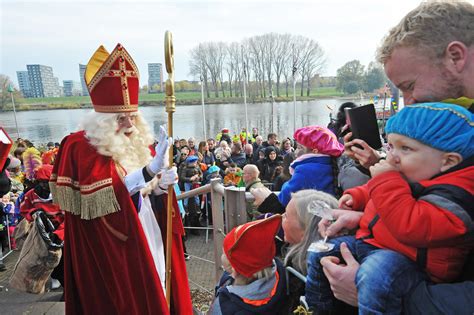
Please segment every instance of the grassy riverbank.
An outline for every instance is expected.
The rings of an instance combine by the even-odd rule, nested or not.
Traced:
[[[56,109],[70,109],[87,108],[91,107],[90,96],[74,96],[72,97],[44,98],[23,98],[17,101],[16,106],[16,110],[33,110]],[[342,97],[343,93],[338,91],[333,87],[315,88],[311,93],[309,97],[297,95],[297,101],[306,101],[321,98]],[[201,92],[175,92],[177,105],[201,105]],[[164,105],[165,93],[153,94],[148,94],[144,93],[139,95],[139,104],[145,106],[149,106]],[[243,103],[243,97],[213,97],[213,92],[210,98],[205,97],[205,104],[222,104]],[[279,97],[275,97],[275,102],[289,102],[293,101],[293,97],[290,93],[289,97],[283,96]],[[267,97],[266,99],[260,98],[249,98],[246,100],[250,103],[268,102],[271,100]],[[11,104],[7,104],[7,110],[12,110]]]

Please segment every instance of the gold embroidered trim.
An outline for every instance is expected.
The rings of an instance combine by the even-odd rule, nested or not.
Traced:
[[[69,177],[59,176],[61,177],[57,177],[57,184],[69,184],[80,190],[81,192],[86,193],[90,191],[98,188],[102,186],[111,185],[112,183],[112,179],[110,178],[95,182],[91,184],[87,185],[79,185],[79,181],[74,181]]]
[[[53,199],[53,203],[56,203],[57,205],[57,200],[56,195],[57,197],[57,191],[56,186],[57,188],[56,182],[54,182],[50,181],[49,184],[51,194]]]
[[[102,77],[120,77],[121,73],[122,70],[110,70]],[[136,77],[136,72],[132,70],[125,70],[125,67],[123,71],[124,71],[127,77]],[[113,72],[113,75],[110,75],[110,72]]]
[[[114,191],[113,186],[107,186],[89,194],[81,194],[81,191],[69,186],[59,186],[53,183],[50,183],[51,191],[53,195],[53,202],[58,204],[62,210],[69,212],[75,215],[80,215],[81,219],[90,220],[120,211],[120,207]]]
[[[56,180],[57,183],[62,184],[69,184],[74,186],[75,187],[79,188],[79,182],[77,181],[73,181],[70,177],[58,176]]]
[[[128,82],[127,78],[129,77],[129,76],[126,70],[126,66],[125,57],[121,62],[119,59],[119,67],[121,71],[119,71],[125,75],[120,75],[120,79],[122,90],[122,96],[124,104],[125,105],[130,105],[130,100]],[[122,59],[124,54],[121,54]]]
[[[94,109],[96,112],[109,113],[130,112],[138,111],[138,104],[132,104],[128,105],[93,105]]]
[[[139,73],[138,68],[133,60],[123,46],[120,46],[120,51],[117,46],[109,56],[87,86],[90,93],[96,85],[104,76],[110,69],[113,64],[120,56],[124,58],[131,66],[133,70],[136,74],[135,78],[139,79]],[[128,86],[127,89],[128,91]]]

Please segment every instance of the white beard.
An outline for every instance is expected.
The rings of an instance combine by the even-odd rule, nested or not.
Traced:
[[[127,129],[122,129],[117,132],[118,125],[117,120],[118,114],[99,113],[93,112],[85,116],[81,125],[87,136],[90,142],[97,150],[99,154],[112,157],[114,161],[119,163],[129,173],[147,165],[151,159],[151,154],[148,147],[154,140],[149,128],[139,112],[137,117],[135,126]],[[132,132],[130,136],[126,136],[124,132]]]

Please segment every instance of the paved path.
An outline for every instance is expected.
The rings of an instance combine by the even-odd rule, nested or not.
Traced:
[[[44,314],[53,315],[64,314],[64,302],[59,302],[62,293],[62,289],[55,290],[46,292],[39,295],[20,292],[14,289],[8,288],[8,282],[19,255],[19,251],[15,251],[3,260],[8,270],[0,273],[0,313],[16,315],[19,314]],[[186,244],[188,251],[193,256],[187,263],[188,273],[191,291],[212,292],[214,289],[214,265],[201,260],[197,258],[197,256],[213,262],[213,250],[212,233],[209,233],[210,240],[206,244],[205,232],[201,230],[201,236],[189,235]],[[204,299],[200,293],[200,300],[205,303],[206,298],[210,299],[213,294],[204,294]],[[197,294],[192,295],[197,297]]]
[[[19,255],[19,251],[15,251],[3,260],[8,270],[0,272],[0,309],[2,314],[10,314],[14,315],[19,314],[46,314],[53,315],[64,314],[64,302],[59,302],[62,294],[62,289],[51,291],[49,289],[43,294],[34,294],[24,293],[8,287],[8,282]],[[49,282],[46,286],[49,287]]]

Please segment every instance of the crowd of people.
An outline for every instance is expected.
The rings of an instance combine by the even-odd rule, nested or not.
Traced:
[[[30,141],[18,139],[0,174],[1,216],[0,229],[2,245],[21,248],[36,229],[59,259],[46,273],[63,286],[67,313],[193,314],[186,271],[183,224],[194,227],[212,223],[207,195],[184,199],[181,210],[172,191],[189,191],[219,178],[224,186],[241,187],[254,196],[255,201],[245,204],[248,222],[229,231],[224,239],[222,261],[224,273],[218,284],[209,314],[288,314],[294,311],[306,314],[360,313],[365,314],[472,314],[474,310],[473,246],[474,226],[474,83],[474,39],[473,34],[474,6],[465,2],[423,2],[390,31],[377,52],[388,77],[403,93],[405,107],[386,122],[382,149],[374,150],[363,139],[354,139],[346,122],[345,109],[357,107],[353,102],[341,103],[336,119],[327,126],[306,126],[295,130],[292,137],[281,139],[274,132],[262,136],[257,128],[234,135],[225,127],[213,138],[198,141],[194,138],[171,140],[162,126],[155,142],[138,108],[138,71],[130,56],[120,44],[109,54],[102,45],[87,64],[85,76],[95,110],[84,118],[80,131],[68,136],[61,142],[37,149]],[[172,199],[172,274],[167,280],[164,259],[168,197]],[[285,267],[292,267],[307,280],[302,281],[293,276],[287,277]],[[165,301],[166,281],[171,282],[170,305]],[[0,271],[5,269],[0,257]],[[171,151],[173,164],[168,164]]]
[[[56,233],[62,240],[63,216],[59,208],[52,204],[48,183],[50,178],[54,159],[58,151],[59,143],[50,142],[45,146],[38,148],[29,140],[20,138],[16,140],[12,148],[12,154],[9,154],[3,167],[2,174],[4,178],[2,200],[0,204],[1,212],[1,240],[3,250],[8,250],[20,249],[22,246],[17,246],[16,239],[14,236],[16,227],[23,229],[27,221],[32,223],[33,219],[32,213],[38,211],[51,213],[51,221],[55,225]],[[0,270],[4,272],[5,268],[0,256]],[[59,272],[59,280],[63,280]],[[27,220],[22,223],[23,218]]]
[[[471,314],[474,310],[474,285],[472,258],[474,171],[474,124],[473,120],[474,34],[471,21],[474,17],[474,6],[464,2],[427,2],[406,15],[384,40],[378,52],[379,61],[384,65],[387,76],[403,93],[406,107],[388,121],[385,130],[387,144],[385,152],[377,152],[361,139],[352,139],[352,133],[344,134],[344,108],[354,104],[343,104],[337,116],[342,119],[333,125],[336,136],[344,148],[344,155],[338,159],[337,185],[343,195],[303,186],[291,194],[289,202],[265,188],[251,189],[260,213],[278,213],[268,219],[259,220],[240,226],[224,240],[223,259],[226,272],[218,286],[212,314],[242,312],[285,314],[299,303],[296,313],[333,314],[356,312],[363,314]],[[270,228],[281,214],[285,242],[290,246],[281,254],[286,265],[295,268],[306,277],[306,282],[289,282],[290,295],[277,289],[287,279],[282,279],[277,247],[267,247],[271,252],[266,252],[263,234],[276,237],[277,229]],[[290,167],[294,177],[298,169],[296,160]],[[311,170],[309,177],[317,177],[317,170]],[[314,137],[303,137],[302,144]],[[295,140],[301,131],[297,130]]]

